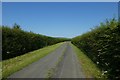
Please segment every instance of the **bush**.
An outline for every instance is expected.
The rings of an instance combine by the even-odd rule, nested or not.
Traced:
[[[120,64],[119,66],[120,62],[120,25],[118,21],[114,19],[113,19],[109,21],[107,19],[106,23],[101,23],[100,26],[96,27],[96,28],[91,30],[91,31],[84,34],[80,36],[76,37],[72,39],[72,43],[78,47],[79,48],[83,50],[87,56],[91,58],[98,66],[103,72],[102,76],[103,75],[105,74],[111,79],[120,78]]]
[[[17,56],[21,55],[34,50],[45,47],[46,46],[58,43],[59,42],[61,42],[69,39],[64,38],[56,38],[45,36],[38,34],[36,34],[32,32],[27,32],[22,30],[19,25],[16,24],[12,27],[14,28],[10,28],[6,26],[2,26],[2,50],[3,48],[2,53],[2,58],[3,60],[11,58]]]

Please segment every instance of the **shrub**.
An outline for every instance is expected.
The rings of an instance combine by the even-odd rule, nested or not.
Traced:
[[[100,26],[96,27],[96,28],[91,30],[91,31],[84,34],[80,36],[76,37],[72,39],[72,43],[78,47],[79,48],[83,50],[87,56],[89,56],[98,66],[103,72],[103,76],[105,74],[111,79],[120,78],[120,74],[119,76],[120,70],[120,64],[119,66],[120,62],[120,25],[118,21],[114,19],[108,21],[108,19],[105,23],[101,23]]]
[[[16,24],[12,27],[14,28],[10,28],[6,26],[2,26],[2,59],[5,60],[3,59],[8,59],[13,57],[21,55],[34,50],[45,47],[46,46],[58,43],[59,42],[61,42],[69,39],[64,38],[56,38],[45,36],[38,34],[36,34],[32,32],[23,31],[20,27],[20,26]]]

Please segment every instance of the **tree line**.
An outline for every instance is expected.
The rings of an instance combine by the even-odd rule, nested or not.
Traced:
[[[3,60],[18,56],[34,50],[42,48],[46,46],[52,45],[57,43],[69,40],[70,39],[64,38],[56,38],[42,35],[31,32],[31,31],[29,32],[22,30],[19,25],[16,24],[12,27],[14,28],[11,28],[7,26],[2,26],[2,58]]]
[[[83,51],[84,51],[86,55],[90,58],[91,58],[92,61],[97,64],[97,66],[101,69],[103,73],[102,75],[107,75],[109,79],[111,79],[120,78],[120,22],[114,18],[110,20],[106,20],[106,22],[100,24],[100,26],[96,26],[95,28],[88,32],[82,35],[76,37],[72,39],[72,43],[82,50]]]

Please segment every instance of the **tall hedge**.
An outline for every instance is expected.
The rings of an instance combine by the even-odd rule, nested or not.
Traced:
[[[68,39],[62,38],[56,38],[45,36],[38,34],[32,33],[34,32],[29,32],[23,31],[20,27],[20,26],[15,24],[13,28],[5,27],[7,26],[2,26],[2,59],[5,60],[3,59],[8,59],[13,57],[21,55],[34,50],[45,47],[46,46],[58,43],[59,42],[61,42],[66,40]]]
[[[90,31],[91,32],[88,32],[80,36],[76,37],[72,39],[72,43],[82,50],[83,52],[84,50],[85,54],[93,60],[103,72],[102,76],[103,75],[105,74],[109,77],[108,78],[112,80],[113,79],[120,78],[120,23],[118,23],[118,21],[114,19],[110,20],[108,20],[104,23],[101,23],[100,26],[98,26]]]

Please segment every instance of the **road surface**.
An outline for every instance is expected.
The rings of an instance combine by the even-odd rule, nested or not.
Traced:
[[[49,78],[47,77],[54,78],[85,78],[85,75],[84,75],[80,64],[77,58],[76,54],[73,49],[70,42],[66,42],[54,51],[43,58],[33,63],[19,71],[15,73],[8,77],[9,78]]]

